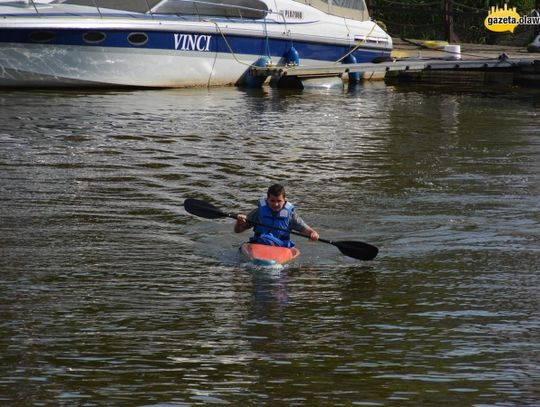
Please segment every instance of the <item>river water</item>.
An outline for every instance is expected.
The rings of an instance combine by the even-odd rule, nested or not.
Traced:
[[[3,91],[0,95],[0,405],[5,406],[367,406],[540,406],[540,178],[539,93],[529,92],[460,92],[409,87],[398,88],[374,82],[351,89],[308,89],[301,91],[218,89],[111,91]],[[246,266],[237,255],[237,246],[249,236],[233,234],[231,219],[207,220],[186,214],[181,203],[189,197],[207,200],[227,212],[249,211],[271,183],[282,181],[302,217],[328,239],[366,241],[381,248],[373,262],[361,262],[342,255],[335,246],[296,238],[302,257],[284,269],[264,270]]]

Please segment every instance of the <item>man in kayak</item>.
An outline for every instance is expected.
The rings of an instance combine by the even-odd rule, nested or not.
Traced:
[[[250,239],[250,243],[255,243],[292,248],[294,244],[290,239],[290,230],[295,230],[307,236],[312,240],[319,240],[319,235],[314,229],[307,225],[295,211],[295,206],[286,200],[285,188],[279,184],[275,184],[268,188],[267,198],[261,198],[258,203],[258,207],[253,210],[247,215],[241,213],[237,215],[237,221],[234,227],[235,233],[240,233],[253,226],[254,232],[254,236]],[[250,220],[269,226],[254,225],[250,224]]]

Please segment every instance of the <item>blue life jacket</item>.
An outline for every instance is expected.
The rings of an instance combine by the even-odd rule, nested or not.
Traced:
[[[267,225],[286,230],[286,231],[279,230],[272,228],[256,225],[254,229],[255,233],[249,242],[284,247],[293,247],[294,243],[290,239],[289,227],[291,218],[295,208],[293,204],[288,202],[277,212],[273,212],[267,204],[266,198],[261,198],[258,203],[258,222]]]

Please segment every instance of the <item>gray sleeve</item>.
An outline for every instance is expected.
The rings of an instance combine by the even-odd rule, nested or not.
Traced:
[[[291,219],[291,229],[294,230],[301,232],[302,232],[309,227],[308,226],[306,222],[295,212],[293,212]]]
[[[248,225],[248,229],[254,227],[254,225],[249,223],[250,221],[254,221],[257,222],[258,220],[258,208],[256,208],[254,209],[248,213],[247,218]]]

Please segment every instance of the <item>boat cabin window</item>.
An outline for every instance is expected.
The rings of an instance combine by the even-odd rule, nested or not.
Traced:
[[[148,42],[148,38],[147,34],[139,32],[133,32],[135,33],[130,33],[128,36],[128,40],[130,44],[134,45],[139,46],[146,44]]]
[[[29,37],[31,41],[38,42],[42,43],[49,42],[55,39],[56,36],[54,32],[50,31],[35,31],[30,33]]]
[[[83,34],[83,40],[87,43],[92,44],[96,44],[100,43],[105,40],[106,36],[105,33],[92,31],[93,32],[87,32]]]

